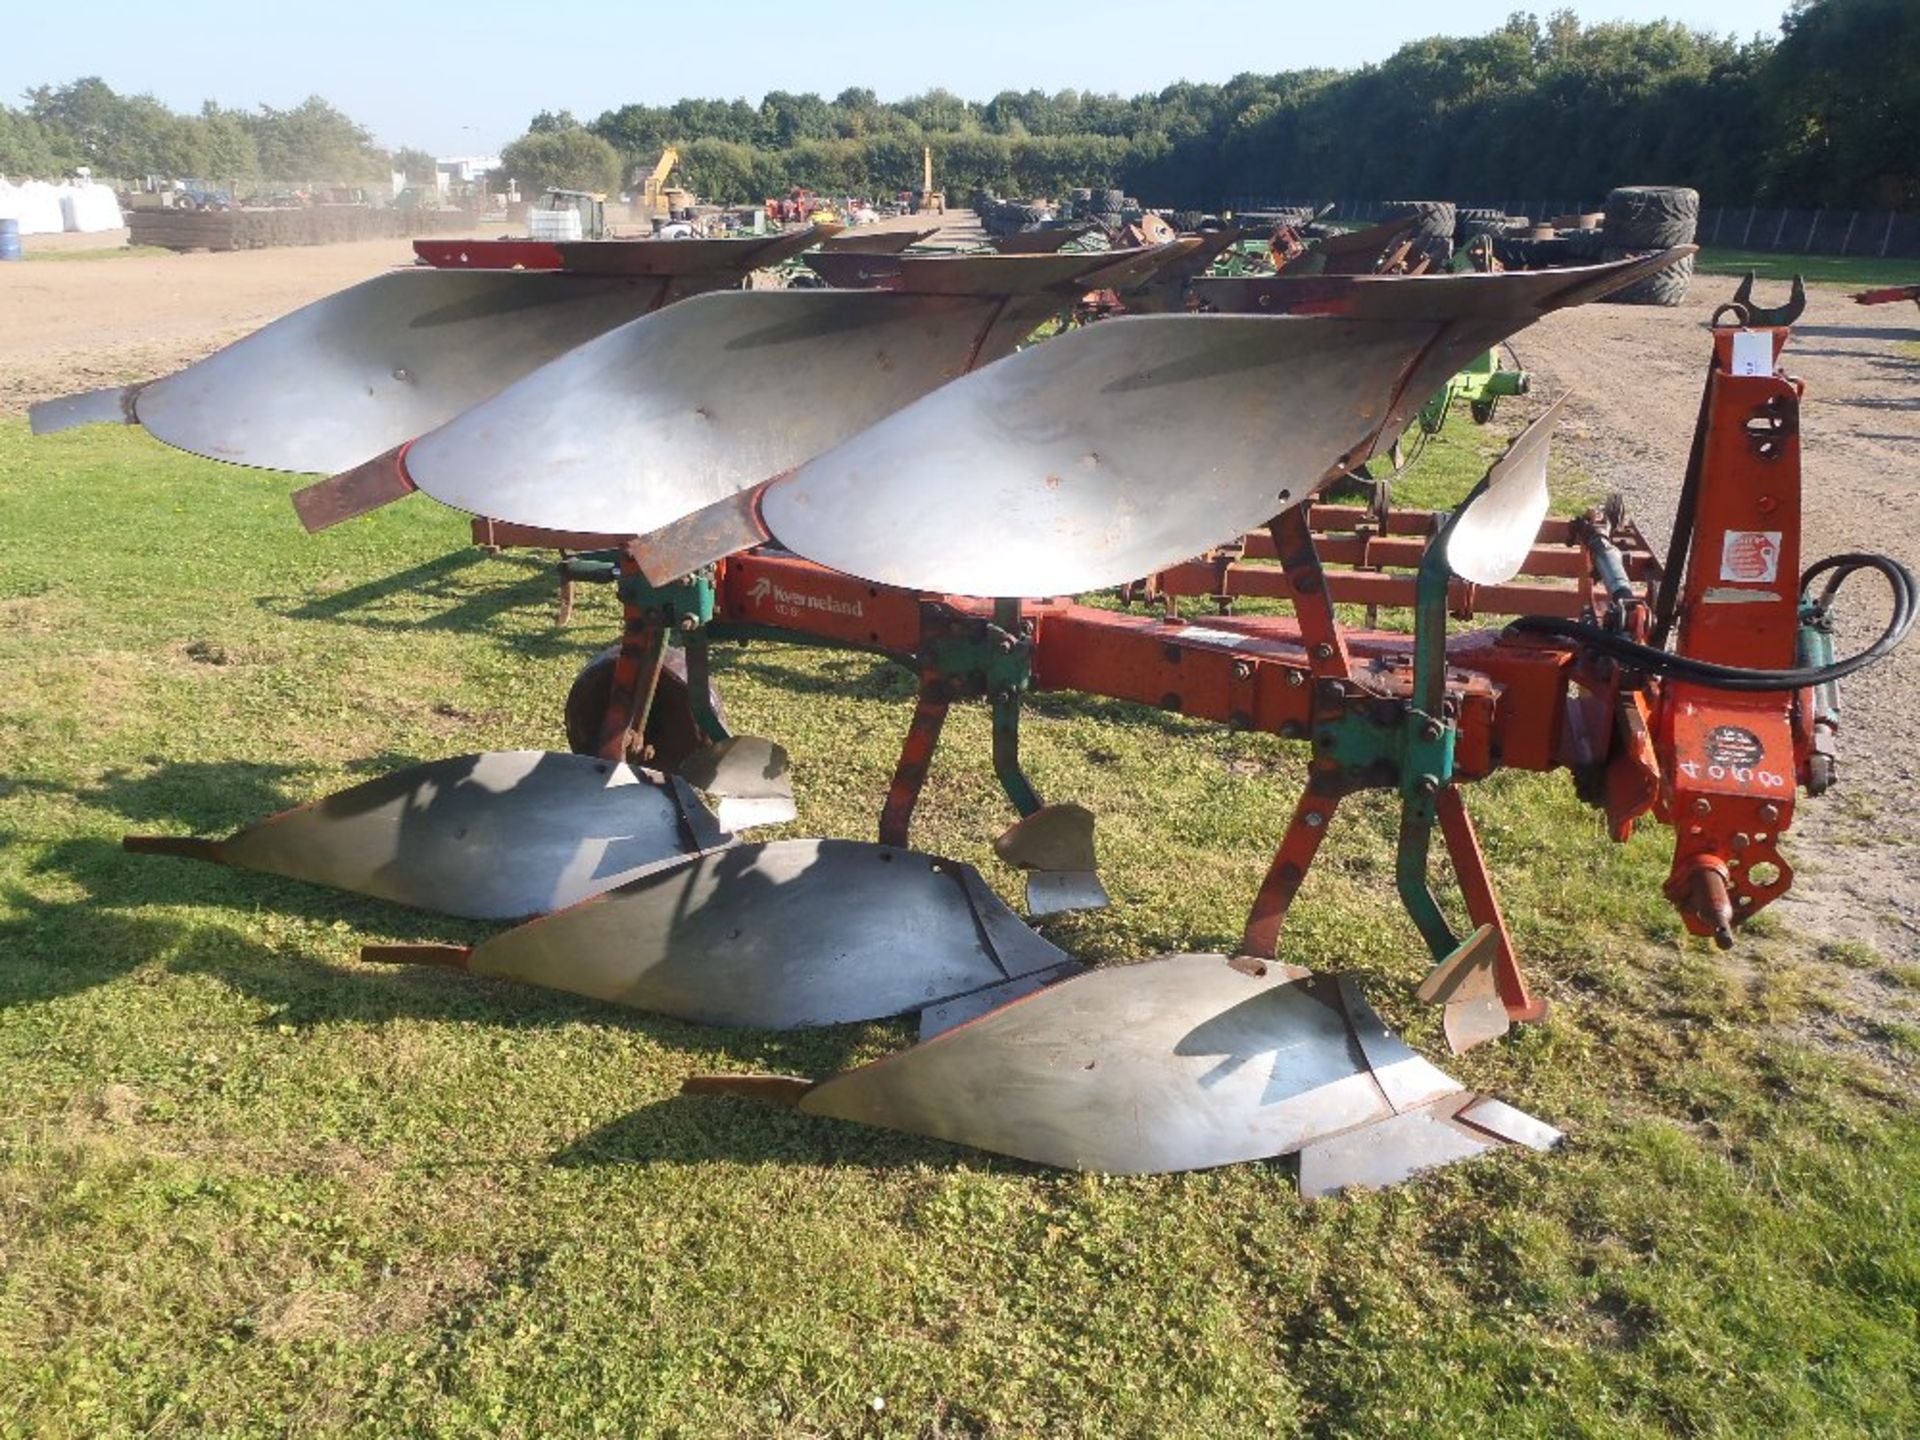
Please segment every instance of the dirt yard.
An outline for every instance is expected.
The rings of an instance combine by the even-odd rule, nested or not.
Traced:
[[[16,414],[39,398],[166,373],[293,308],[412,259],[404,239],[324,247],[33,263],[0,269],[0,416]],[[1787,367],[1805,380],[1806,554],[1809,559],[1856,548],[1878,549],[1920,567],[1920,324],[1906,306],[1859,308],[1837,287],[1815,287]],[[1731,278],[1700,276],[1689,304],[1677,311],[1600,304],[1556,316],[1517,339],[1514,349],[1546,394],[1571,386],[1578,392],[1563,430],[1571,451],[1588,472],[1619,492],[1658,548],[1664,548],[1688,449],[1708,349],[1705,328],[1713,308],[1733,292]],[[1913,874],[1920,838],[1920,641],[1887,665],[1846,683],[1839,789],[1800,811],[1803,862],[1788,913],[1792,923],[1820,938],[1867,940],[1889,958],[1920,955],[1920,883]],[[1850,586],[1843,649],[1852,650],[1875,634],[1885,611],[1873,579],[1862,576]],[[1784,299],[1784,287],[1771,287],[1760,299]]]
[[[1920,317],[1908,305],[1861,307],[1839,286],[1814,286],[1783,364],[1807,386],[1802,414],[1805,510],[1803,552],[1806,563],[1843,551],[1873,549],[1920,569]],[[1821,938],[1866,940],[1891,959],[1920,954],[1920,639],[1885,664],[1843,682],[1839,786],[1822,799],[1802,802],[1796,821],[1803,861],[1783,910],[1791,924]],[[1577,390],[1562,432],[1586,471],[1620,493],[1657,548],[1664,551],[1692,434],[1708,350],[1705,329],[1715,307],[1732,296],[1735,279],[1701,274],[1681,309],[1596,305],[1556,315],[1517,339],[1514,349],[1548,391]],[[1847,654],[1872,640],[1888,612],[1878,580],[1861,575],[1845,591],[1841,649]],[[1786,286],[1774,284],[1756,295],[1761,304],[1785,302]]]

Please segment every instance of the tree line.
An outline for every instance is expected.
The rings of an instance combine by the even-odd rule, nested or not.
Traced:
[[[200,178],[223,183],[240,181],[325,182],[385,181],[393,169],[405,169],[413,180],[432,181],[434,157],[420,150],[387,151],[374,145],[367,131],[317,95],[291,108],[228,109],[208,100],[197,114],[178,114],[150,95],[119,95],[100,77],[86,77],[61,86],[41,86],[27,92],[20,108],[0,106],[0,173],[16,176],[57,176],[87,165],[100,176],[133,181],[147,175]]]
[[[1775,35],[1719,36],[1669,22],[1583,24],[1569,11],[1515,15],[1486,35],[1410,41],[1381,63],[1350,69],[1244,73],[1222,84],[1178,83],[1151,95],[1006,90],[982,104],[940,89],[888,102],[862,87],[832,97],[774,90],[760,100],[684,99],[665,106],[627,104],[583,123],[567,110],[542,112],[502,156],[524,192],[552,186],[621,190],[670,143],[681,152],[680,182],[710,201],[749,204],[799,184],[825,193],[882,194],[918,187],[923,145],[933,147],[937,183],[961,198],[982,187],[1010,195],[1058,195],[1077,187],[1120,187],[1154,204],[1213,209],[1234,196],[1379,198],[1421,195],[1471,200],[1530,194],[1598,198],[1616,183],[1692,184],[1712,203],[1920,209],[1920,4],[1913,0],[1793,0]],[[378,150],[361,128],[317,96],[290,110],[229,111],[210,102],[196,115],[176,115],[150,96],[118,96],[98,78],[30,91],[19,109],[0,108],[0,173],[50,173],[84,163],[103,174],[350,180],[384,175],[390,166],[430,179],[430,156]],[[1245,35],[1247,49],[1284,45],[1284,26]]]
[[[1076,187],[1119,186],[1153,204],[1211,208],[1234,196],[1429,196],[1471,199],[1523,194],[1598,197],[1620,183],[1693,184],[1714,203],[1910,209],[1920,205],[1920,5],[1913,0],[1794,0],[1775,36],[1721,37],[1669,22],[1584,24],[1571,12],[1514,15],[1488,35],[1411,41],[1381,63],[1350,71],[1308,70],[1241,74],[1221,85],[1180,83],[1146,96],[1007,90],[980,104],[941,90],[882,103],[871,89],[847,89],[833,98],[776,90],[760,101],[684,99],[668,106],[624,105],[582,125],[564,112],[536,117],[534,133],[581,129],[608,142],[629,165],[645,164],[669,142],[681,150],[683,182],[709,200],[752,201],[800,184],[827,193],[884,193],[918,186],[923,144],[933,146],[937,181],[962,196],[981,186],[1010,195],[1057,195]],[[1245,49],[1284,44],[1284,27],[1245,36]]]

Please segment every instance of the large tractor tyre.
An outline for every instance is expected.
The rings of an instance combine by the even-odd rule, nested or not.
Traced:
[[[1482,235],[1502,235],[1511,223],[1505,211],[1483,208],[1466,208],[1457,210],[1454,238],[1457,244],[1463,246]]]
[[[1694,258],[1690,255],[1669,266],[1604,297],[1610,303],[1675,307],[1685,302],[1694,268]],[[1601,254],[1604,261],[1621,260],[1642,252],[1607,248]]]
[[[1605,202],[1603,227],[1606,247],[1619,250],[1649,252],[1692,242],[1699,218],[1700,200],[1698,192],[1686,187],[1618,187],[1610,192]]]
[[[1101,215],[1119,215],[1125,207],[1126,198],[1124,190],[1116,189],[1104,189],[1093,194],[1091,204],[1093,213]]]
[[[1605,252],[1604,236],[1598,229],[1569,229],[1560,232],[1558,243],[1564,246],[1572,264],[1589,264],[1598,263]]]
[[[686,757],[706,743],[690,704],[684,651],[669,648],[644,733],[644,745],[637,747],[629,741],[627,762],[663,770],[674,770]],[[615,663],[621,648],[616,643],[593,657],[580,669],[566,697],[564,717],[569,750],[579,754],[596,754],[612,689]],[[726,712],[717,688],[709,680],[709,699],[717,716],[724,721]]]
[[[1201,225],[1206,217],[1205,213],[1197,210],[1178,210],[1171,215],[1171,223],[1179,234],[1191,234],[1198,233]]]
[[[1457,223],[1457,210],[1451,202],[1423,200],[1397,200],[1384,202],[1381,208],[1381,218],[1384,222],[1412,214],[1416,222],[1411,234],[1423,241],[1444,239],[1450,243],[1455,235]]]

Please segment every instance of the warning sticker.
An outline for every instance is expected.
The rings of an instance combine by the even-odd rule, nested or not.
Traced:
[[[1719,579],[1752,583],[1769,583],[1777,578],[1782,532],[1730,530],[1725,533]]]

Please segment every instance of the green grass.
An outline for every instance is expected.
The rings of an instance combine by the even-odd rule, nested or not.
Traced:
[[[675,1093],[683,1075],[712,1068],[821,1072],[906,1042],[894,1025],[785,1036],[708,1031],[500,983],[360,965],[362,942],[483,935],[486,930],[292,882],[120,852],[123,830],[216,833],[412,759],[498,746],[559,745],[564,686],[617,619],[600,591],[560,630],[541,561],[469,550],[462,520],[420,498],[310,539],[286,507],[287,480],[184,458],[133,430],[89,429],[36,441],[12,420],[0,432],[0,1436],[371,1435],[1910,1435],[1920,1428],[1920,1155],[1912,983],[1775,932],[1728,960],[1683,939],[1662,897],[1664,836],[1611,846],[1563,776],[1504,775],[1474,788],[1474,809],[1550,1018],[1449,1068],[1567,1128],[1563,1153],[1503,1155],[1388,1192],[1308,1205],[1278,1165],[1125,1181],[1050,1173],[914,1139]],[[1303,773],[1294,748],[1119,706],[1045,696],[1025,728],[1036,779],[1098,811],[1112,910],[1050,927],[1059,941],[1098,959],[1229,944]],[[908,680],[871,661],[762,646],[728,654],[719,673],[735,723],[794,750],[804,833],[868,836],[908,708]],[[1289,928],[1288,957],[1358,972],[1387,1018],[1438,1055],[1436,1019],[1412,1003],[1418,941],[1391,901],[1392,810],[1360,800],[1345,807]],[[992,867],[988,841],[1008,817],[989,773],[984,717],[958,708],[922,809],[918,843]],[[1456,423],[1431,457],[1459,484],[1497,437]]]
[[[1920,283],[1920,260],[1853,256],[1799,255],[1705,246],[1697,257],[1696,268],[1702,273],[1740,275],[1753,271],[1761,280],[1789,280],[1797,273],[1809,282],[1832,284],[1858,289],[1900,286]]]
[[[140,256],[160,256],[174,253],[164,247],[126,244],[117,247],[85,250],[25,250],[24,259],[30,262],[62,262],[95,261]]]

